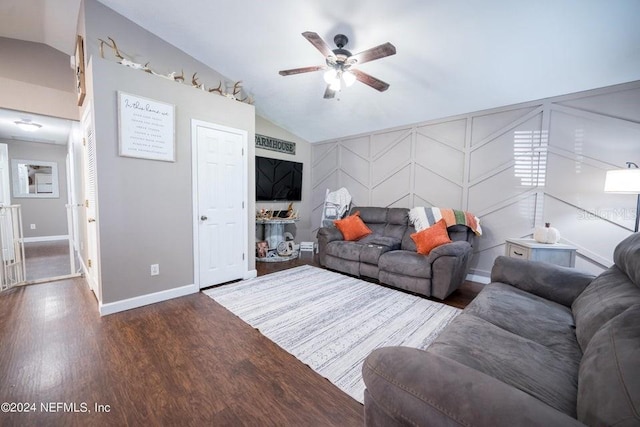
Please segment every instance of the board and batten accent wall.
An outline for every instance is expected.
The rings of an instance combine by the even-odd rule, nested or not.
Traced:
[[[562,242],[578,247],[576,267],[596,273],[611,265],[614,247],[632,232],[634,226],[636,195],[604,194],[605,170],[625,167],[627,161],[640,162],[640,81],[619,85],[467,114],[312,144],[312,196],[314,233],[319,226],[326,189],[347,188],[353,196],[353,205],[394,207],[435,206],[468,210],[480,217],[484,235],[476,240],[471,273],[488,277],[495,258],[504,254],[505,239],[531,237],[535,227],[550,221],[562,234]]]

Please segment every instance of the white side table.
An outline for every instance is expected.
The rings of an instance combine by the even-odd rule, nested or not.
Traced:
[[[533,239],[506,239],[506,256],[516,258],[538,261],[542,261],[566,267],[575,267],[576,247],[570,245],[557,243],[551,244],[538,243]]]

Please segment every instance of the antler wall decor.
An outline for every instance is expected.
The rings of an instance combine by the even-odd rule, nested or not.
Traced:
[[[104,60],[104,45],[108,46],[113,50],[114,56],[118,59],[118,63],[131,68],[141,70],[154,75],[170,80],[185,83],[184,70],[182,70],[180,75],[177,75],[177,72],[172,72],[166,75],[154,72],[149,66],[149,62],[142,64],[132,61],[124,56],[118,48],[114,39],[107,36],[108,42],[102,39],[98,39],[100,43],[99,46],[100,55]],[[253,98],[248,95],[240,99],[236,96],[242,91],[241,81],[234,82],[231,94],[222,90],[223,83],[221,80],[217,88],[213,88],[207,89],[204,84],[199,82],[195,72],[192,76],[191,81],[191,86],[210,93],[216,92],[220,95],[225,97],[252,105],[254,102]]]
[[[99,38],[100,44],[100,53],[102,58],[104,58],[104,53],[103,46],[106,45],[110,47],[114,51],[114,55],[120,60],[117,62],[130,68],[139,69],[148,72],[152,72],[148,67],[148,63],[143,65],[143,64],[136,63],[124,57],[119,50],[117,46],[115,40],[108,36],[108,40],[112,43],[109,43]]]

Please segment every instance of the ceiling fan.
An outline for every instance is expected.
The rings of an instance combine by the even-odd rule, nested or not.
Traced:
[[[327,83],[327,87],[324,94],[325,99],[334,98],[336,92],[340,90],[342,86],[350,86],[357,80],[381,92],[389,89],[389,84],[353,67],[357,65],[396,54],[396,48],[389,42],[366,50],[354,55],[343,47],[348,44],[348,38],[342,34],[337,34],[333,39],[338,49],[331,50],[325,41],[315,32],[305,32],[301,34],[326,57],[326,65],[312,66],[279,71],[280,75],[285,76],[317,71],[326,70],[324,78]]]

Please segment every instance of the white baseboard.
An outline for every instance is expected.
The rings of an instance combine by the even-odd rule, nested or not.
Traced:
[[[243,280],[251,279],[257,277],[257,271],[255,268],[254,270],[250,270],[246,272],[243,278]]]
[[[465,280],[483,284],[488,284],[491,282],[490,277],[484,276],[485,275],[472,274],[468,274]]]
[[[23,240],[24,243],[39,242],[51,241],[68,240],[69,236],[67,235],[55,235],[53,236],[44,236],[28,237],[24,237]]]
[[[175,298],[184,296],[199,292],[198,288],[195,284],[191,284],[180,287],[154,293],[140,296],[105,304],[99,303],[99,309],[101,316],[112,314],[123,311],[136,308],[155,303],[164,301]]]

